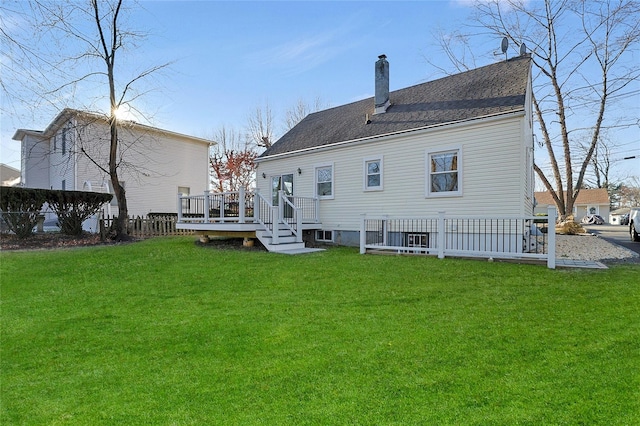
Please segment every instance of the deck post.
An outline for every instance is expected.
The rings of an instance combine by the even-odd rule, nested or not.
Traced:
[[[296,242],[300,243],[303,241],[302,234],[302,213],[300,209],[296,207],[294,207],[294,213],[296,217],[296,229],[297,233],[296,238]]]
[[[210,200],[209,195],[210,197],[210,192],[211,191],[208,190],[204,191],[204,223],[209,223],[210,217],[209,219],[210,205]]]
[[[315,223],[319,223],[320,222],[319,215],[319,199],[318,197],[314,197],[315,213]]]
[[[260,194],[259,189],[256,188],[254,194],[254,222],[258,221],[260,217],[260,212],[259,208],[260,204]]]
[[[182,216],[183,218],[182,209],[182,195],[183,194],[179,193],[177,195],[177,220],[178,222],[182,222]]]
[[[555,229],[556,221],[556,210],[555,206],[548,206],[548,219],[547,232],[548,238],[547,261],[547,267],[550,269],[556,269],[556,233]]]
[[[283,191],[279,189],[278,194],[278,214],[277,218],[279,223],[280,221],[284,221],[284,201]]]
[[[245,223],[245,190],[242,186],[239,190],[239,223]]]
[[[445,256],[444,250],[445,252],[445,212],[441,210],[438,214],[438,225],[437,244],[438,258],[443,259]]]
[[[272,230],[273,228],[272,235],[272,242],[274,245],[279,244],[279,227],[280,221],[278,217],[279,206],[273,206],[272,208],[271,206],[272,212]]]

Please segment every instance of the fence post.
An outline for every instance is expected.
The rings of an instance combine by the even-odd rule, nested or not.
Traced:
[[[365,254],[366,252],[366,247],[365,249],[366,243],[366,214],[361,214],[360,235],[360,254]]]
[[[555,206],[548,206],[548,217],[547,232],[548,238],[547,261],[547,267],[551,269],[555,269],[556,265],[556,234],[555,230],[556,220],[556,210]]]
[[[239,201],[238,199],[239,207],[239,223],[245,223],[245,190],[242,186],[239,190]]]
[[[445,213],[445,211],[438,212],[438,232],[437,236],[438,252],[438,258],[443,259],[445,256],[445,231],[446,233],[445,226]]]

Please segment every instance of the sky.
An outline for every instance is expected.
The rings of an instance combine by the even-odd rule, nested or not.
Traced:
[[[390,89],[393,90],[421,83],[442,76],[427,63],[427,58],[446,67],[449,61],[435,47],[434,32],[439,29],[450,31],[460,27],[471,12],[470,0],[441,0],[437,1],[290,1],[286,2],[266,1],[142,1],[130,17],[136,28],[148,30],[149,36],[140,48],[129,53],[127,66],[171,62],[171,66],[150,80],[153,90],[137,100],[135,107],[144,112],[144,116],[133,116],[135,120],[176,132],[209,138],[222,126],[243,130],[250,114],[267,103],[273,112],[277,135],[281,135],[286,111],[300,99],[312,104],[318,98],[327,108],[374,96],[374,64],[379,54],[386,54],[390,65]],[[17,128],[43,130],[57,113],[46,108],[24,110],[9,99],[2,99],[0,162],[20,168],[20,144],[11,139]],[[636,127],[615,136],[623,141],[615,154],[618,161],[624,156],[640,155],[640,128]],[[627,111],[635,109],[640,118],[640,83],[629,89],[637,94],[625,98],[622,108]],[[616,162],[621,174],[640,174],[640,159]],[[76,96],[96,96],[86,84],[76,88]],[[488,52],[487,39],[478,48],[479,53]],[[502,58],[485,56],[482,65]],[[499,50],[500,40],[495,40],[495,51]]]

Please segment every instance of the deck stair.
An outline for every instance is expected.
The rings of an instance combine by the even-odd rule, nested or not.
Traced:
[[[296,236],[283,224],[281,224],[278,229],[278,243],[274,245],[273,239],[266,230],[256,230],[256,236],[257,238],[269,252],[274,252],[286,254],[300,254],[321,251],[323,249],[311,248],[307,248],[304,242],[298,242]]]
[[[303,231],[321,229],[322,225],[319,220],[319,205],[317,197],[308,197],[285,195],[281,189],[277,194],[278,202],[274,205],[271,194],[265,197],[256,190],[251,192],[241,189],[237,192],[215,193],[206,192],[202,195],[193,196],[178,194],[178,220],[175,228],[192,230],[201,235],[209,235],[230,237],[257,238],[269,252],[292,254],[308,253],[321,250],[306,247],[302,237]]]

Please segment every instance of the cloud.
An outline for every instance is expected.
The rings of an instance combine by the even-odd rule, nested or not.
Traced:
[[[265,67],[280,68],[286,75],[296,75],[312,69],[357,46],[364,41],[349,35],[352,33],[353,26],[345,25],[339,28],[317,33],[298,36],[294,36],[294,40],[288,41],[259,52],[250,53],[246,58],[253,66],[257,65]]]

